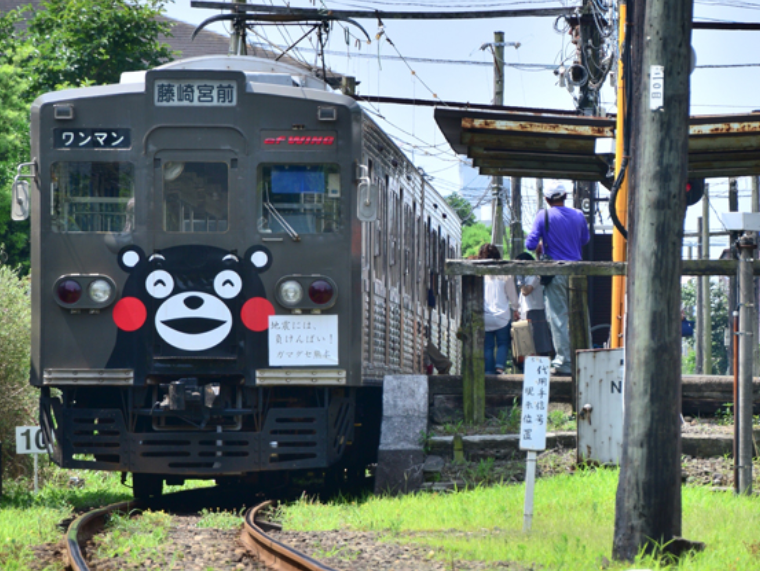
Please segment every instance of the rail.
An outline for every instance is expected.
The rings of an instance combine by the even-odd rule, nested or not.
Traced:
[[[262,528],[279,529],[279,525],[257,520],[257,516],[265,509],[273,505],[273,501],[267,501],[251,509],[246,514],[241,539],[246,548],[255,553],[262,563],[279,571],[335,571],[335,570],[288,546],[270,537]]]
[[[128,512],[143,505],[137,501],[125,501],[87,512],[73,520],[68,529],[66,539],[66,554],[70,568],[74,571],[89,571],[83,548],[84,543],[103,528],[109,516],[116,512]]]

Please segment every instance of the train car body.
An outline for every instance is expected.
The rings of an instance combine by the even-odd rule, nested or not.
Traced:
[[[33,184],[29,187],[32,231],[32,347],[31,384],[41,389],[40,414],[52,458],[59,466],[132,472],[142,492],[155,491],[164,479],[246,477],[297,470],[321,470],[370,462],[377,449],[383,375],[422,372],[424,348],[429,339],[457,362],[458,286],[443,273],[444,258],[459,256],[459,218],[353,99],[337,93],[296,67],[248,57],[211,57],[180,61],[142,73],[125,74],[120,84],[62,91],[43,95],[33,104],[31,118]]]

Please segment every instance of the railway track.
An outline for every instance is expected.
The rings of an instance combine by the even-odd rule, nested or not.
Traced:
[[[335,570],[271,537],[267,532],[278,531],[282,528],[277,524],[266,521],[261,518],[262,512],[273,505],[273,501],[266,501],[247,511],[244,517],[241,535],[241,541],[247,550],[269,569],[277,571],[335,571]],[[76,518],[69,526],[66,536],[66,556],[69,567],[73,571],[89,571],[86,555],[83,549],[85,542],[102,530],[112,513],[129,513],[147,506],[141,501],[128,501],[114,504],[88,512]]]

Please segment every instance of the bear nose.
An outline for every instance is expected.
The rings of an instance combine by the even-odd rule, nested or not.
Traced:
[[[189,309],[193,310],[197,309],[203,305],[203,299],[199,296],[195,295],[191,295],[184,299],[184,303]]]

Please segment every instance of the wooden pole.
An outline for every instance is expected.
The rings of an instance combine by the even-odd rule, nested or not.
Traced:
[[[571,376],[572,380],[571,397],[571,404],[573,412],[577,412],[577,389],[578,383],[577,376],[576,355],[578,350],[591,348],[590,331],[590,325],[588,309],[588,282],[586,276],[569,276],[569,319],[571,354]]]
[[[709,275],[702,278],[703,303],[701,309],[703,313],[703,327],[702,331],[703,359],[702,369],[705,374],[712,374],[712,330],[711,307],[711,288]],[[709,208],[709,185],[705,182],[704,195],[702,201],[703,216],[702,235],[702,259],[706,260],[710,259]]]
[[[629,173],[629,189],[632,193],[628,230],[629,234],[628,303],[626,318],[624,437],[616,505],[613,558],[632,562],[640,553],[651,553],[659,547],[666,551],[674,538],[681,535],[682,521],[681,488],[681,398],[680,311],[681,251],[688,165],[689,84],[692,8],[692,0],[649,0],[628,4],[629,17],[632,21],[631,70],[632,86],[632,154]]]
[[[461,334],[463,345],[462,368],[463,398],[463,408],[465,422],[469,424],[483,422],[485,414],[485,370],[484,347],[485,338],[484,319],[484,295],[483,278],[476,276],[462,276],[462,292],[463,296],[461,328]]]

